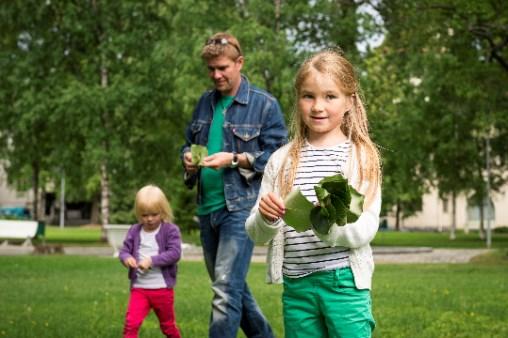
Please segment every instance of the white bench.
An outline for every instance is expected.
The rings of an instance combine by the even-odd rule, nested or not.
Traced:
[[[128,230],[132,225],[116,224],[108,224],[104,226],[108,242],[112,247],[114,251],[113,256],[118,257],[120,250],[122,246]]]
[[[31,239],[35,238],[38,228],[38,221],[18,220],[0,220],[0,239],[4,240],[2,245],[7,245],[9,240],[23,240],[23,246],[31,246]]]

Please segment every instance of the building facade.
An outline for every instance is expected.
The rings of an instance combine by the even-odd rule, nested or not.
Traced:
[[[0,207],[9,208],[31,208],[32,197],[32,193],[30,191],[26,192],[20,192],[13,188],[8,186],[7,182],[7,178],[6,174],[2,165],[0,163]]]
[[[401,227],[409,229],[417,229],[436,230],[441,231],[450,229],[453,221],[453,207],[451,198],[442,200],[439,196],[436,188],[423,196],[422,210],[414,215],[401,220]],[[489,213],[487,203],[485,203],[484,212],[484,227],[487,228],[487,216],[489,216],[491,229],[498,227],[508,226],[508,186],[503,192],[491,194],[491,208]],[[456,223],[457,229],[466,231],[479,229],[481,216],[480,207],[469,205],[465,195],[461,194],[456,199]],[[392,215],[386,219],[392,228],[395,223],[395,219]]]

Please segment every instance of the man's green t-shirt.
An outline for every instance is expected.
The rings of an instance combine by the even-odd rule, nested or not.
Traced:
[[[217,170],[210,168],[203,167],[201,170],[201,175],[200,179],[201,183],[201,203],[198,207],[197,212],[198,215],[205,215],[222,208],[226,205],[224,191],[223,168]],[[226,108],[232,103],[234,96],[222,96],[218,101],[215,107],[214,113],[208,136],[208,142],[207,147],[209,155],[222,151],[223,135],[223,125]]]

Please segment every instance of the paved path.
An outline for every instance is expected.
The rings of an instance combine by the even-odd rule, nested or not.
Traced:
[[[489,249],[436,249],[425,247],[374,247],[373,251],[376,264],[399,264],[422,263],[467,263],[475,256],[487,253]],[[113,257],[113,250],[110,246],[93,247],[83,246],[79,247],[75,246],[67,246],[63,248],[63,254],[74,255],[84,255]],[[34,254],[34,248],[17,245],[0,245],[0,255],[27,255]],[[201,247],[185,244],[183,252],[183,260],[198,261],[203,260]],[[257,262],[265,262],[267,247],[255,247],[252,261]]]
[[[390,250],[382,251],[377,250],[374,247],[374,257],[375,263],[380,264],[386,263],[389,264],[399,264],[422,263],[468,263],[473,257],[484,254],[491,250],[485,249],[431,249],[426,251],[416,252],[409,250],[406,252],[390,252]],[[376,248],[379,249],[388,249],[386,248]]]
[[[468,263],[472,257],[490,252],[488,249],[435,249],[427,247],[374,247],[373,250],[374,259],[376,264],[399,264],[422,263]],[[184,259],[189,260],[202,260],[201,247],[192,247],[184,251]],[[257,262],[265,262],[266,258],[266,247],[255,247],[252,261]]]

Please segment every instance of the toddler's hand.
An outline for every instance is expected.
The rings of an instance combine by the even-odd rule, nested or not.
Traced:
[[[261,197],[259,204],[259,211],[264,218],[272,222],[283,216],[285,213],[285,206],[283,200],[278,196],[271,192]]]
[[[152,262],[150,257],[147,257],[140,261],[140,263],[138,265],[139,269],[142,269],[140,270],[145,271],[151,268]]]
[[[123,263],[126,267],[133,268],[137,268],[137,263],[134,257],[131,256],[131,257],[126,258],[123,262]]]

